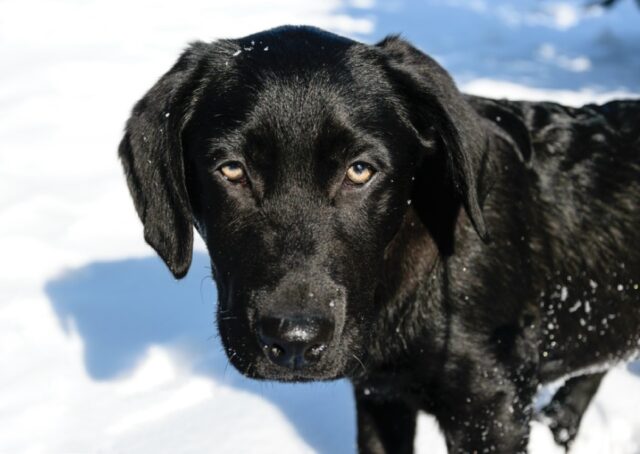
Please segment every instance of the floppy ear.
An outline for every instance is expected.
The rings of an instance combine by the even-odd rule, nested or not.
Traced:
[[[488,241],[488,235],[481,209],[479,182],[484,165],[487,142],[481,119],[458,90],[448,73],[432,59],[400,38],[391,36],[376,45],[384,51],[388,74],[405,100],[409,122],[423,143],[428,143],[434,129],[445,149],[446,159],[454,186],[477,233],[484,241]]]
[[[533,154],[533,150],[532,141],[529,130],[523,120],[522,108],[514,103],[506,100],[498,100],[482,98],[473,98],[472,103],[475,109],[482,117],[487,119],[495,125],[493,132],[510,146],[525,166],[530,167]]]
[[[176,278],[181,278],[187,273],[192,259],[193,231],[192,214],[185,183],[181,133],[190,115],[196,100],[194,94],[200,79],[198,74],[206,44],[196,43],[185,51],[174,66],[160,79],[134,107],[125,129],[125,133],[119,147],[119,154],[136,210],[144,226],[144,237],[164,261]]]

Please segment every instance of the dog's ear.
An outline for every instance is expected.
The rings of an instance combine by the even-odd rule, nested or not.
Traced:
[[[207,45],[203,43],[194,43],[184,52],[176,63],[146,94],[134,107],[125,129],[125,133],[119,147],[119,154],[136,210],[144,226],[144,237],[164,261],[177,279],[187,274],[192,258],[193,234],[192,214],[185,183],[181,133],[187,122],[196,101],[194,94],[197,89],[201,64]]]
[[[392,82],[403,98],[409,123],[424,144],[430,144],[434,131],[443,146],[450,175],[454,186],[477,233],[484,241],[488,241],[488,235],[480,205],[479,177],[483,169],[486,149],[486,138],[481,119],[458,90],[448,73],[435,61],[400,38],[393,36],[385,39],[376,45],[383,50],[386,69]]]
[[[522,108],[515,104],[505,100],[497,100],[482,98],[475,98],[473,101],[474,108],[482,117],[487,119],[497,126],[493,130],[497,137],[508,144],[518,156],[521,161],[525,166],[530,167],[532,158],[534,153],[530,132],[523,120]]]

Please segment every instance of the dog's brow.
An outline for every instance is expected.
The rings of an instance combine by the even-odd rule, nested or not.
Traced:
[[[353,145],[343,150],[341,154],[343,155],[345,160],[350,160],[360,158],[366,158],[371,159],[376,166],[381,167],[386,167],[391,165],[390,156],[387,145],[380,139],[372,135],[360,133],[355,133],[356,138]]]
[[[226,154],[242,152],[245,148],[246,140],[243,134],[236,130],[227,133],[221,136],[210,138],[206,140],[206,146],[204,152],[207,157],[216,159],[215,158]]]

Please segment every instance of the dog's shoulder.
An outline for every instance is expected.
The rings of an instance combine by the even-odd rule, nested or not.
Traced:
[[[591,105],[585,106],[605,119],[611,128],[615,129],[624,141],[632,145],[636,150],[640,150],[640,100],[615,100],[602,105]]]

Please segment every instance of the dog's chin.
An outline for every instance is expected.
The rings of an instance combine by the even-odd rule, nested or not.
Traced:
[[[236,356],[230,359],[231,364],[242,374],[247,377],[258,380],[285,382],[302,382],[325,381],[335,380],[345,377],[345,368],[341,361],[327,361],[313,366],[296,369],[289,368],[276,365],[270,362],[267,358],[258,356],[252,359],[246,358],[247,359],[239,358],[237,354]]]
[[[280,370],[267,370],[263,372],[257,371],[251,378],[259,380],[277,381],[287,383],[300,383],[322,381],[330,381],[339,379],[344,376],[337,372],[329,372],[317,373],[303,370],[297,371],[293,370],[289,371],[282,369]]]
[[[367,358],[365,353],[344,348],[343,345],[352,345],[357,344],[356,339],[352,336],[337,338],[319,362],[296,368],[288,367],[276,364],[269,359],[261,349],[257,348],[258,343],[253,340],[253,335],[251,330],[242,331],[237,329],[232,336],[225,334],[230,334],[229,325],[220,325],[221,338],[228,360],[235,369],[246,377],[258,380],[286,382],[304,382],[337,380],[342,378],[356,379],[367,371]]]

